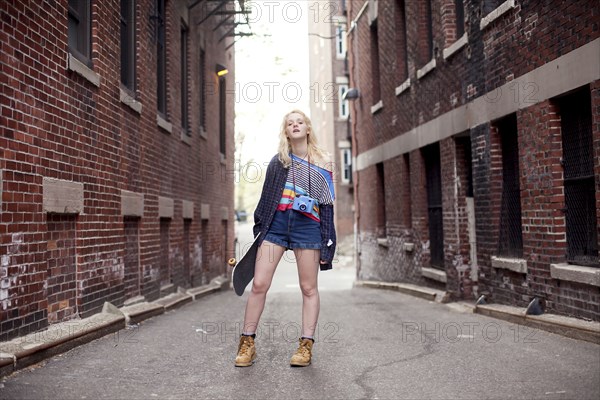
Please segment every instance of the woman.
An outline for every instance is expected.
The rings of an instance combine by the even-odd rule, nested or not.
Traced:
[[[299,346],[289,364],[293,366],[308,366],[311,362],[313,343],[320,307],[320,302],[317,284],[318,271],[330,269],[336,245],[336,237],[333,219],[333,205],[334,195],[331,171],[320,167],[327,162],[325,152],[319,147],[309,118],[300,110],[294,110],[284,116],[280,132],[279,152],[270,162],[262,192],[255,214],[254,236],[260,235],[252,289],[247,301],[243,329],[238,349],[235,366],[251,366],[256,356],[254,340],[269,288],[276,268],[285,251],[289,249],[294,250],[303,300],[302,307],[302,336],[299,340]]]

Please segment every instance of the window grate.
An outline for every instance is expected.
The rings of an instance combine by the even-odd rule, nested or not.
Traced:
[[[501,136],[502,166],[502,190],[498,254],[502,256],[513,257],[519,258],[523,256],[523,246],[521,216],[521,207],[519,173],[518,138],[516,116],[513,114],[498,124],[498,129]]]
[[[443,215],[442,212],[442,193],[441,176],[440,153],[439,143],[438,143],[426,147],[423,151],[425,162],[427,190],[428,210],[428,218],[430,247],[431,267],[440,269],[444,269]]]
[[[598,244],[593,147],[592,131],[591,102],[589,91],[587,89],[568,96],[561,100],[560,105],[562,135],[565,201],[565,210],[567,245],[567,261],[575,264],[600,267],[598,255]]]

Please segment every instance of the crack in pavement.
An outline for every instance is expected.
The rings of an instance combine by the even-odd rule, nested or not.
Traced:
[[[379,368],[392,366],[392,365],[419,359],[435,353],[433,346],[435,343],[432,338],[428,337],[426,333],[422,332],[419,328],[419,332],[421,335],[421,340],[424,340],[423,351],[422,351],[415,355],[392,361],[384,364],[378,364],[364,369],[363,371],[354,381],[365,393],[364,399],[371,399],[375,398],[375,388],[370,386],[367,382],[367,375]]]

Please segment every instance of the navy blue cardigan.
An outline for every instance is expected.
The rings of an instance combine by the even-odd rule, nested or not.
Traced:
[[[269,229],[282,196],[289,169],[284,167],[276,154],[270,162],[268,166],[260,200],[254,213],[254,220],[255,224],[253,228],[254,237],[260,234],[258,241],[260,246]],[[336,235],[334,223],[334,218],[333,204],[329,205],[320,205],[320,219],[321,241],[320,260],[327,263],[319,265],[321,270],[325,270],[332,269],[332,263],[336,246]]]

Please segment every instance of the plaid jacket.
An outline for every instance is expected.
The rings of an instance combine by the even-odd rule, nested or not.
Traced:
[[[255,224],[253,228],[254,238],[260,233],[261,237],[257,240],[260,246],[272,222],[283,192],[289,169],[285,168],[279,160],[276,154],[270,162],[266,172],[266,176],[260,199],[254,214],[254,220]],[[320,219],[321,241],[320,260],[328,262],[325,264],[321,264],[319,269],[324,270],[332,269],[332,262],[336,247],[336,235],[334,223],[334,216],[333,205],[320,205]]]

